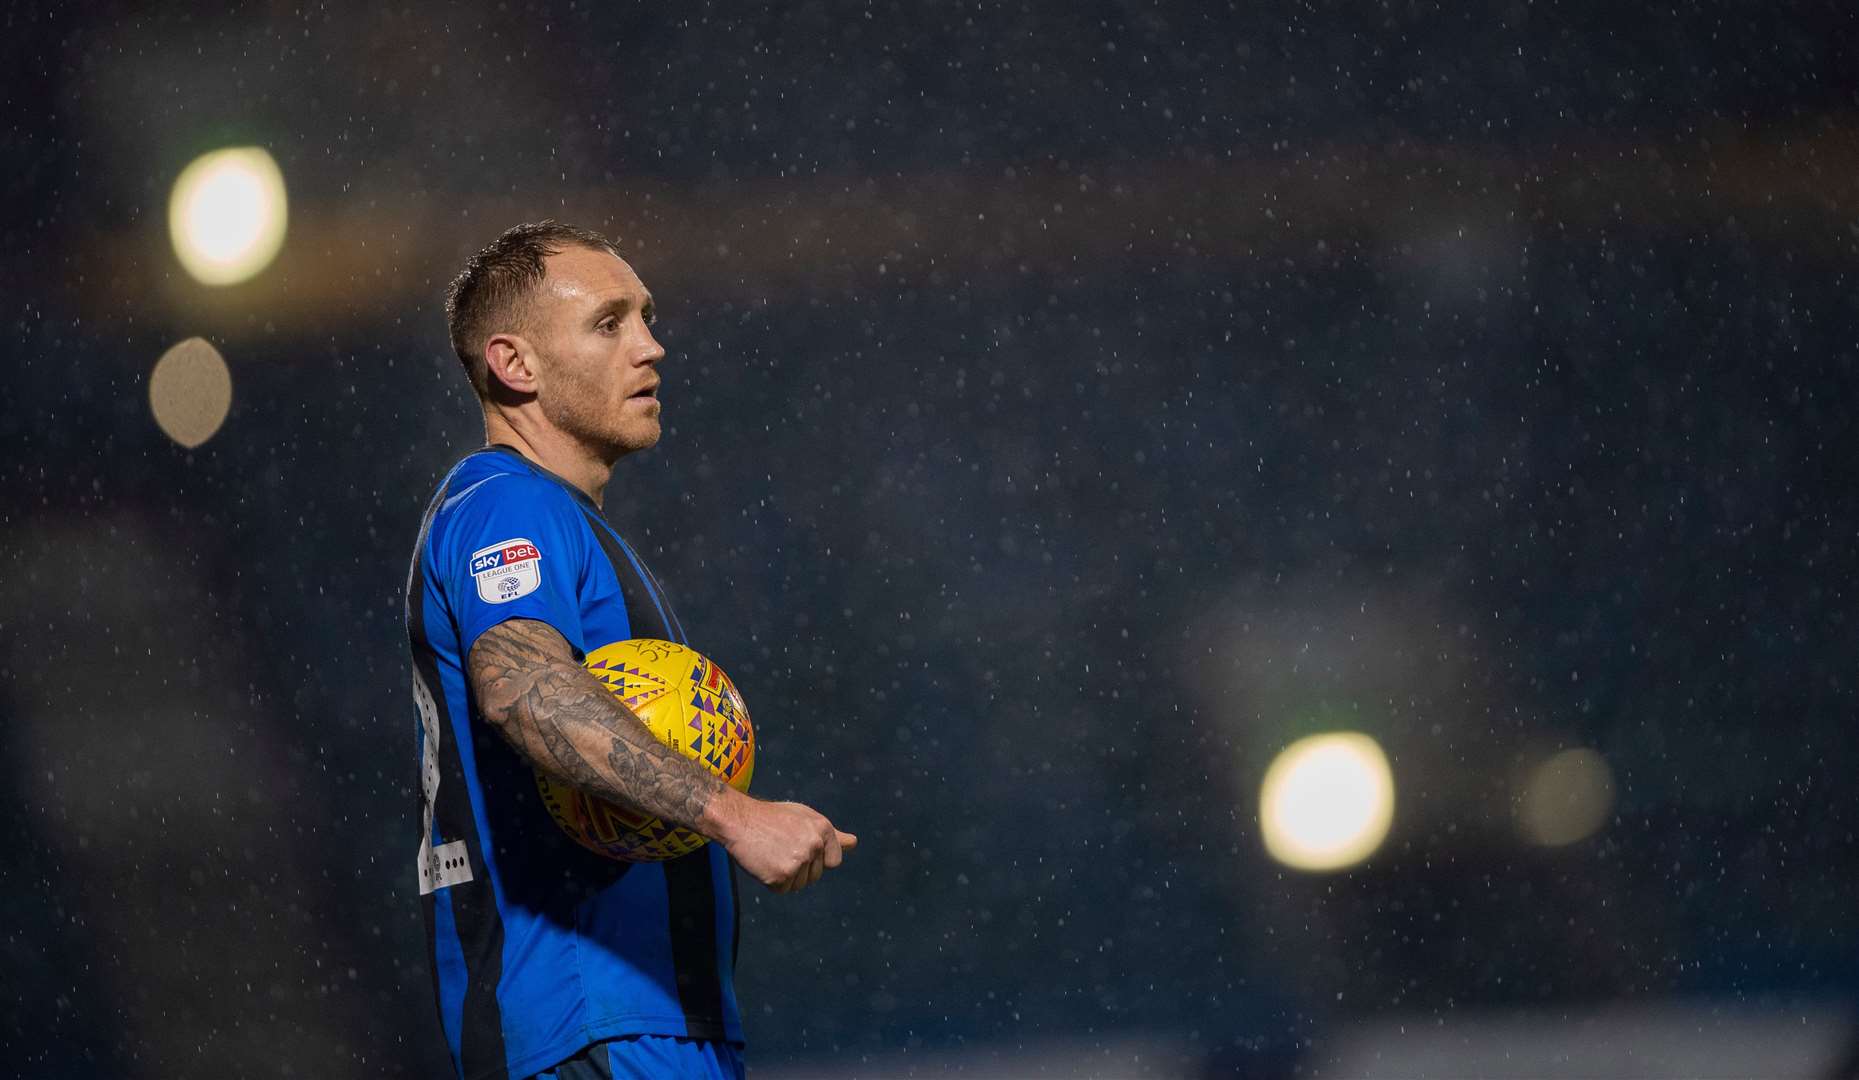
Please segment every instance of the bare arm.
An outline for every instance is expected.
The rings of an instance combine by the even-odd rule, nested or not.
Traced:
[[[510,619],[484,633],[471,648],[467,670],[480,712],[530,764],[583,790],[691,828],[716,840],[719,822],[704,814],[727,788],[720,779],[662,743],[595,677],[574,660],[569,645],[554,628],[536,620]]]
[[[485,632],[471,648],[467,673],[480,713],[532,765],[586,791],[688,827],[724,845],[743,868],[777,892],[791,892],[815,882],[857,844],[856,836],[837,831],[823,815],[801,804],[764,802],[741,794],[691,760],[664,745],[593,675],[576,662],[566,641],[551,626],[535,620],[510,619]]]

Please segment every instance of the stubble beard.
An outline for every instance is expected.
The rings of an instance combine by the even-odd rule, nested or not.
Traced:
[[[577,441],[609,465],[627,454],[655,446],[659,439],[660,429],[656,422],[638,421],[603,411],[597,403],[605,399],[592,387],[576,385],[562,388],[566,392],[553,395],[540,401],[544,415],[556,428]],[[627,409],[631,402],[621,402],[620,409]]]

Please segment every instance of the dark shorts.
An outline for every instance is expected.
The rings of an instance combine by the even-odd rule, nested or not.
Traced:
[[[732,1043],[667,1036],[640,1035],[623,1037],[591,1045],[575,1056],[534,1076],[533,1080],[744,1080],[745,1070],[740,1049]]]

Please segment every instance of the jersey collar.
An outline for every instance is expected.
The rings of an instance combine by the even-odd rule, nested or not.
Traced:
[[[500,452],[510,456],[532,471],[545,477],[560,485],[580,503],[598,515],[601,510],[586,493],[564,478],[524,456],[516,447],[502,443],[490,443],[476,452]]]

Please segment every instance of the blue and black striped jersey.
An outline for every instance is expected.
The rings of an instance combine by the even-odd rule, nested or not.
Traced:
[[[638,555],[606,522],[586,495],[506,446],[473,452],[448,472],[424,518],[408,578],[407,619],[417,711],[422,824],[418,864],[440,1020],[462,1080],[527,1077],[601,1040],[634,1033],[743,1041],[732,981],[739,916],[732,861],[717,843],[670,862],[626,864],[591,854],[558,829],[540,799],[532,768],[476,714],[464,663],[477,637],[508,618],[547,622],[574,648],[577,659],[607,643],[637,637],[687,640],[664,592]]]

